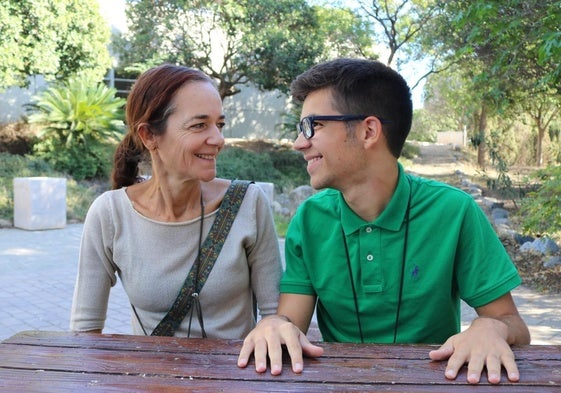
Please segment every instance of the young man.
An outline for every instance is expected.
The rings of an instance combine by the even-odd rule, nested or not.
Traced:
[[[238,360],[239,367],[247,366],[250,355],[254,353],[257,372],[266,372],[268,355],[272,374],[281,374],[283,344],[291,355],[293,372],[302,372],[302,356],[320,357],[324,349],[310,343],[305,336],[317,302],[318,325],[325,341],[384,343],[438,343],[443,345],[429,354],[432,360],[448,360],[445,376],[453,380],[462,366],[468,362],[468,382],[478,383],[485,366],[490,383],[500,383],[501,367],[506,369],[510,381],[518,381],[519,374],[510,345],[530,343],[529,331],[519,315],[510,293],[521,281],[514,266],[487,219],[472,197],[450,186],[406,174],[398,160],[411,126],[412,106],[409,87],[398,73],[379,62],[355,59],[339,59],[317,65],[298,77],[291,86],[293,98],[304,103],[294,148],[303,153],[313,188],[324,190],[303,203],[292,220],[285,240],[286,270],[281,282],[281,294],[277,315],[264,318],[246,338]],[[460,298],[473,306],[479,315],[465,332],[460,333]]]

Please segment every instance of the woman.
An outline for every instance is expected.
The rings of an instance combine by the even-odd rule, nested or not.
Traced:
[[[133,333],[241,339],[255,326],[254,298],[262,316],[276,313],[281,265],[277,238],[269,205],[264,193],[254,184],[249,185],[230,230],[206,280],[199,275],[205,240],[220,210],[227,212],[229,205],[219,209],[232,181],[216,178],[216,159],[224,144],[222,129],[225,125],[221,99],[211,79],[200,71],[180,66],[163,65],[149,70],[138,78],[128,98],[126,109],[128,132],[116,150],[113,173],[113,188],[96,199],[90,208],[85,221],[71,316],[71,330],[101,332],[104,326],[110,289],[119,276],[130,301]],[[191,270],[195,278],[189,287],[189,312],[169,334],[154,331],[176,300]],[[139,181],[139,164],[149,157],[150,175],[146,181]],[[204,282],[200,291],[193,287]]]

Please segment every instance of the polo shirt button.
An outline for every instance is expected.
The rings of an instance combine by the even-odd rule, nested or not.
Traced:
[[[372,232],[372,228],[371,227],[367,227],[365,231],[368,233],[371,233]]]
[[[374,259],[373,255],[369,254],[369,256],[368,254],[366,258],[368,261],[372,261]]]

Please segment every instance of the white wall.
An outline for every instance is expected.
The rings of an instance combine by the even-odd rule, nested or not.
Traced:
[[[437,139],[436,143],[443,144],[451,144],[457,146],[466,146],[467,139],[466,137],[466,133],[461,131],[441,131],[437,133]]]
[[[224,135],[229,138],[275,139],[279,137],[279,128],[283,114],[286,110],[289,100],[287,96],[277,91],[271,92],[262,92],[253,87],[243,85],[241,92],[231,97],[227,97],[224,102],[224,110],[226,117],[227,126],[224,131]],[[26,113],[24,105],[30,102],[33,96],[46,87],[45,81],[40,77],[33,79],[28,89],[18,88],[11,88],[0,94],[0,124],[16,122]]]
[[[243,137],[259,139],[279,138],[279,127],[282,121],[283,115],[287,109],[289,101],[287,96],[277,91],[269,92],[262,92],[253,87],[244,86],[239,93],[224,100],[224,110],[226,117],[226,122],[227,126],[224,131],[225,136],[231,138],[239,138]]]
[[[34,95],[45,88],[46,84],[43,77],[39,76],[30,79],[30,84],[28,88],[11,87],[4,91],[0,92],[0,124],[10,123],[18,121],[26,113],[25,104],[29,103]]]

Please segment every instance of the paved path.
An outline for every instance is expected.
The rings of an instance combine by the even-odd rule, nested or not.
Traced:
[[[39,231],[29,231],[13,228],[0,228],[0,341],[22,330],[45,330],[64,331],[69,329],[69,316],[75,278],[82,224],[71,224],[62,229]],[[515,290],[513,295],[522,315],[530,327],[534,344],[561,344],[561,295],[543,295],[523,287]],[[111,293],[105,333],[130,333],[130,313],[126,295],[119,282]],[[464,306],[462,315],[463,325],[474,316],[473,311]]]
[[[21,330],[51,330],[60,331],[69,330],[69,317],[72,300],[74,283],[76,275],[79,246],[83,224],[71,224],[62,229],[39,231],[30,231],[13,228],[0,228],[0,341]],[[107,332],[122,333],[130,332],[130,319],[126,295],[119,282],[111,294],[106,328]]]

